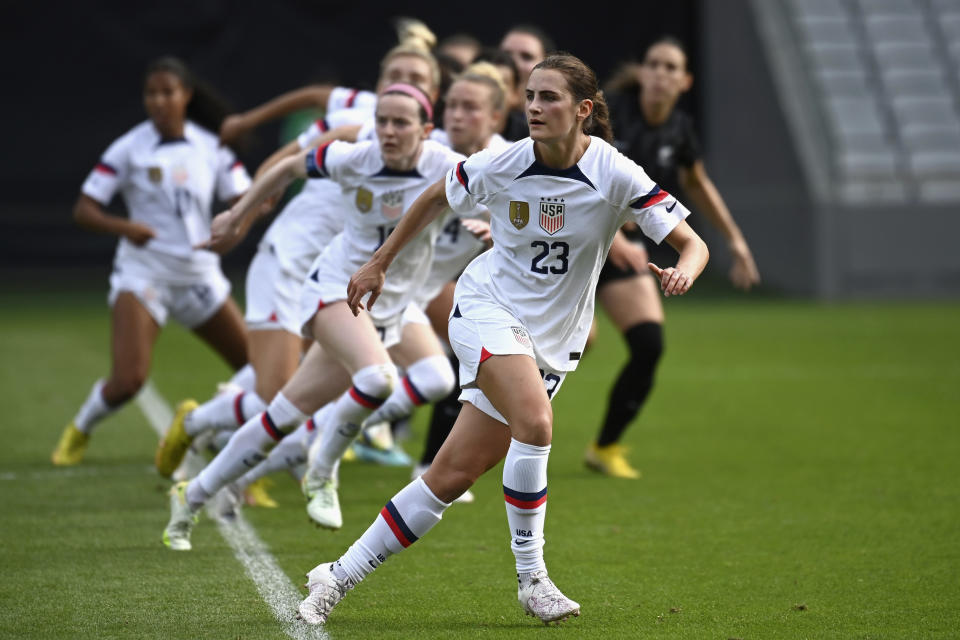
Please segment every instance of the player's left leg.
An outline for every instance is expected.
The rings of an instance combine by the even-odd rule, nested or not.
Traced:
[[[636,478],[641,474],[627,462],[623,448],[619,442],[625,430],[641,409],[652,388],[655,371],[663,350],[662,330],[664,314],[659,292],[653,278],[647,275],[638,275],[628,278],[609,281],[598,287],[597,299],[626,340],[629,350],[629,358],[612,388],[604,421],[596,441],[589,446],[585,458],[588,466],[613,477]]]

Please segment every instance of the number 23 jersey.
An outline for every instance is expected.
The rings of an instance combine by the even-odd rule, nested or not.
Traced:
[[[659,244],[690,211],[652,181],[641,168],[603,140],[594,137],[578,163],[566,169],[551,169],[535,159],[533,139],[525,138],[500,152],[480,151],[447,172],[446,195],[453,211],[468,211],[481,204],[490,211],[493,249],[474,259],[459,280],[457,297],[483,296],[500,304],[521,322],[531,336],[537,357],[556,371],[575,370],[592,321],[596,282],[616,230],[628,221],[635,221],[645,234]]]

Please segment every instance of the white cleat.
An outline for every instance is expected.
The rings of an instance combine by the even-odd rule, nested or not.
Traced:
[[[312,478],[309,472],[305,474],[302,486],[303,492],[308,501],[306,509],[309,517],[318,527],[334,530],[341,529],[343,522],[339,502],[336,483],[331,479],[318,479]]]
[[[192,546],[190,540],[191,531],[197,520],[197,516],[190,509],[186,501],[185,493],[188,482],[184,481],[174,485],[169,492],[170,500],[171,517],[163,533],[163,543],[172,550],[184,551],[191,550]]]
[[[350,580],[339,581],[333,573],[333,563],[323,563],[310,571],[307,575],[307,584],[308,594],[298,607],[298,617],[305,622],[315,625],[324,624],[333,608],[354,586]]]
[[[544,570],[532,572],[528,581],[520,583],[518,591],[518,599],[527,614],[537,617],[546,624],[565,621],[569,616],[580,616],[580,605],[566,597],[552,582]]]

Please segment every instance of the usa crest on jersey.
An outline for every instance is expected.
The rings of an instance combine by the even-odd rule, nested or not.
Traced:
[[[549,235],[554,235],[564,227],[564,219],[565,205],[562,198],[557,198],[541,197],[540,206],[540,215],[539,219],[541,228]]]
[[[385,193],[381,197],[381,206],[382,214],[388,219],[397,219],[403,212],[403,190],[398,190]]]

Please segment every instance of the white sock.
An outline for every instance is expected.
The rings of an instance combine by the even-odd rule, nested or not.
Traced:
[[[237,393],[229,392],[219,394],[190,412],[184,419],[184,427],[187,434],[194,437],[207,430],[214,429],[236,429],[256,414],[262,412],[267,406],[254,391],[244,391]]]
[[[439,500],[430,490],[420,477],[406,486],[389,501],[372,524],[335,564],[336,568],[344,573],[356,584],[380,565],[392,554],[398,553],[427,533],[442,517],[443,512],[450,505]]]
[[[243,475],[236,483],[242,490],[260,478],[277,471],[292,469],[306,462],[307,453],[303,443],[307,429],[307,422],[292,433],[284,438],[270,451],[265,460]]]
[[[323,430],[311,445],[308,458],[308,474],[314,478],[332,478],[336,464],[356,437],[362,421],[390,395],[396,375],[396,369],[391,365],[373,365],[360,370],[353,375],[353,387],[336,400],[330,413],[325,416],[325,424],[317,423],[317,428]]]
[[[102,379],[95,382],[87,398],[74,418],[74,424],[79,431],[89,434],[97,423],[119,407],[110,407],[104,400],[101,393],[105,383]]]
[[[255,371],[251,364],[249,363],[245,365],[234,374],[229,381],[229,384],[234,385],[245,391],[253,392],[256,384],[256,376]]]
[[[543,556],[545,515],[547,496],[547,465],[550,446],[527,445],[512,438],[503,467],[503,486],[507,516],[511,537],[511,548],[515,556],[517,572],[523,574],[538,570],[546,570]]]
[[[271,449],[291,430],[305,420],[306,416],[279,392],[274,398],[267,410],[254,416],[235,432],[227,444],[190,484],[198,484],[208,496],[213,495],[222,487],[240,477],[263,461]],[[190,500],[190,487],[188,486],[188,500]]]
[[[446,397],[452,391],[456,381],[450,362],[445,356],[430,356],[419,360],[408,367],[400,384],[396,386],[387,401],[364,421],[365,426],[385,422],[395,422],[411,415],[415,407],[435,402]]]

